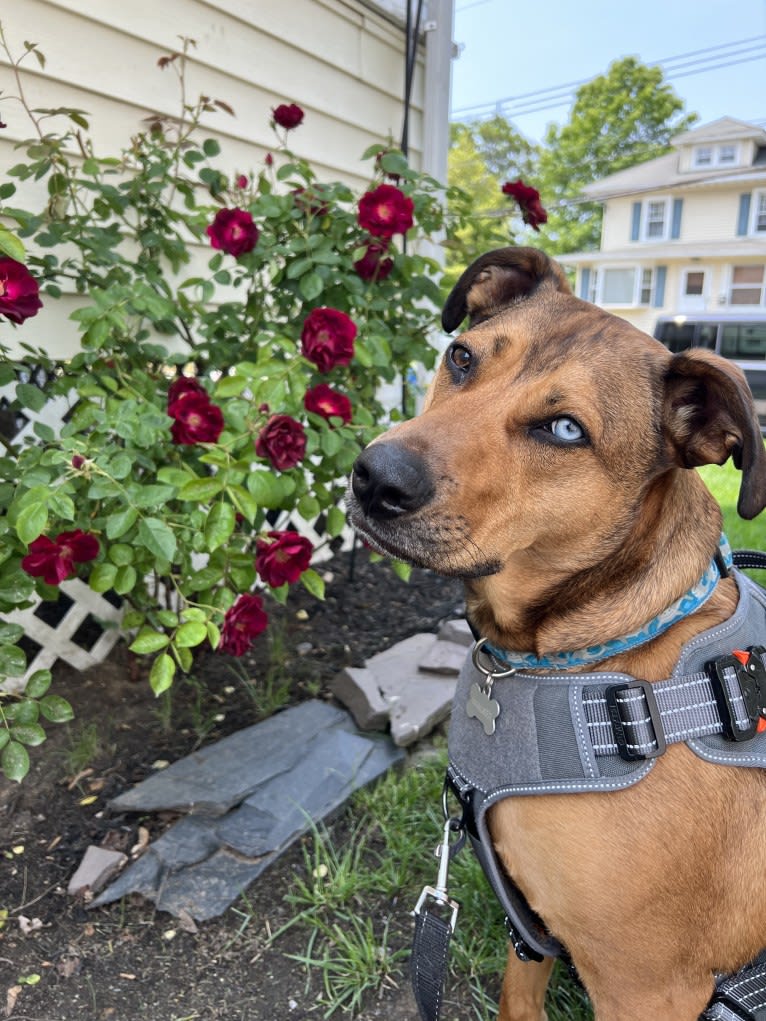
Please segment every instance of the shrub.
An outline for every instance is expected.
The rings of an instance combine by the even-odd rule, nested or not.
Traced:
[[[259,170],[224,171],[218,141],[200,137],[199,118],[209,111],[231,112],[226,103],[203,96],[174,121],[155,119],[116,156],[100,156],[89,139],[87,116],[75,108],[29,111],[34,134],[0,190],[0,330],[23,329],[27,319],[72,291],[81,299],[71,316],[79,331],[80,351],[63,362],[25,343],[23,359],[13,357],[0,332],[0,385],[14,384],[11,412],[39,411],[52,396],[68,395],[72,410],[60,433],[38,422],[33,441],[21,445],[6,435],[0,464],[0,613],[29,605],[35,596],[55,600],[60,581],[78,574],[97,592],[115,591],[125,602],[124,626],[134,633],[131,650],[152,657],[148,680],[157,694],[169,687],[177,670],[190,669],[193,648],[205,645],[240,654],[265,627],[269,597],[283,601],[295,578],[321,599],[322,583],[293,532],[273,529],[279,511],[322,522],[329,540],[345,525],[340,503],[351,463],[389,415],[378,396],[381,384],[405,377],[412,363],[433,364],[434,352],[427,339],[438,297],[436,263],[417,253],[417,241],[442,229],[444,218],[439,183],[412,170],[400,153],[381,143],[363,154],[371,164],[370,186],[360,197],[342,182],[321,182],[309,164],[293,155],[285,143],[304,118],[295,103],[271,112],[276,148]],[[38,719],[65,719],[72,711],[48,690],[50,675],[42,670],[17,695],[0,697],[0,743],[6,775],[19,780],[29,767],[26,748],[45,738]],[[21,676],[26,668],[17,624],[0,624],[0,676]],[[38,209],[13,205],[18,182],[46,187]],[[184,80],[185,49],[160,59]],[[282,571],[257,569],[258,551],[263,563],[281,556]],[[13,65],[42,56],[33,43]]]

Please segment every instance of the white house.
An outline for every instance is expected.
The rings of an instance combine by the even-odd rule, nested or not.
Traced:
[[[559,256],[563,264],[577,268],[576,293],[623,317],[651,334],[660,315],[687,316],[703,313],[744,313],[766,321],[766,129],[728,117],[677,135],[668,154],[606,177],[584,188],[582,197],[604,203],[604,215],[600,250]]]

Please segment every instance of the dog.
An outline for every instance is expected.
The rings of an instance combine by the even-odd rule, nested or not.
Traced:
[[[468,328],[448,346],[417,418],[394,426],[362,451],[354,466],[347,498],[351,523],[375,550],[465,582],[467,616],[474,629],[498,648],[532,650],[539,656],[586,646],[634,631],[696,583],[717,547],[722,525],[720,509],[694,467],[732,461],[742,473],[737,512],[751,520],[766,506],[766,455],[747,382],[736,366],[702,349],[675,354],[625,321],[573,295],[562,268],[540,251],[515,246],[486,253],[465,270],[446,301],[441,322],[450,334],[468,317]],[[733,973],[766,947],[766,779],[763,770],[725,767],[703,760],[682,743],[669,746],[639,784],[607,793],[503,798],[489,810],[493,845],[503,867],[570,956],[591,999],[597,1021],[695,1021],[710,1002],[716,973]],[[599,662],[596,671],[621,671],[650,682],[669,677],[684,642],[730,617],[738,602],[737,585],[727,576],[704,605],[655,639]],[[522,963],[510,949],[500,1000],[500,1021],[545,1021],[544,997],[552,962]]]

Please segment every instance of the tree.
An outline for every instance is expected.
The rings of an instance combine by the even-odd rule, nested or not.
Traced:
[[[598,76],[579,88],[567,123],[562,126],[550,125],[540,155],[536,185],[549,214],[547,228],[542,236],[542,247],[551,254],[599,248],[602,210],[598,203],[584,201],[579,197],[584,186],[606,176],[661,155],[669,150],[671,138],[692,126],[698,116],[685,114],[683,101],[666,81],[661,68],[646,66],[632,56],[612,63],[605,74]]]
[[[448,171],[450,188],[450,218],[458,217],[459,226],[449,232],[445,286],[451,286],[464,267],[485,250],[514,243],[516,222],[511,222],[511,217],[518,212],[516,205],[502,195],[502,184],[511,177],[527,177],[533,174],[537,154],[534,146],[504,117],[498,115],[488,120],[452,124]]]

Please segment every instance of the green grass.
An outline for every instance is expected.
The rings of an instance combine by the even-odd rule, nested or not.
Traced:
[[[766,521],[763,514],[749,521],[740,518],[736,509],[741,479],[741,475],[729,460],[724,466],[710,465],[697,469],[720,505],[724,516],[724,530],[733,549],[753,549],[766,551]],[[747,572],[762,585],[766,585],[766,571]]]

